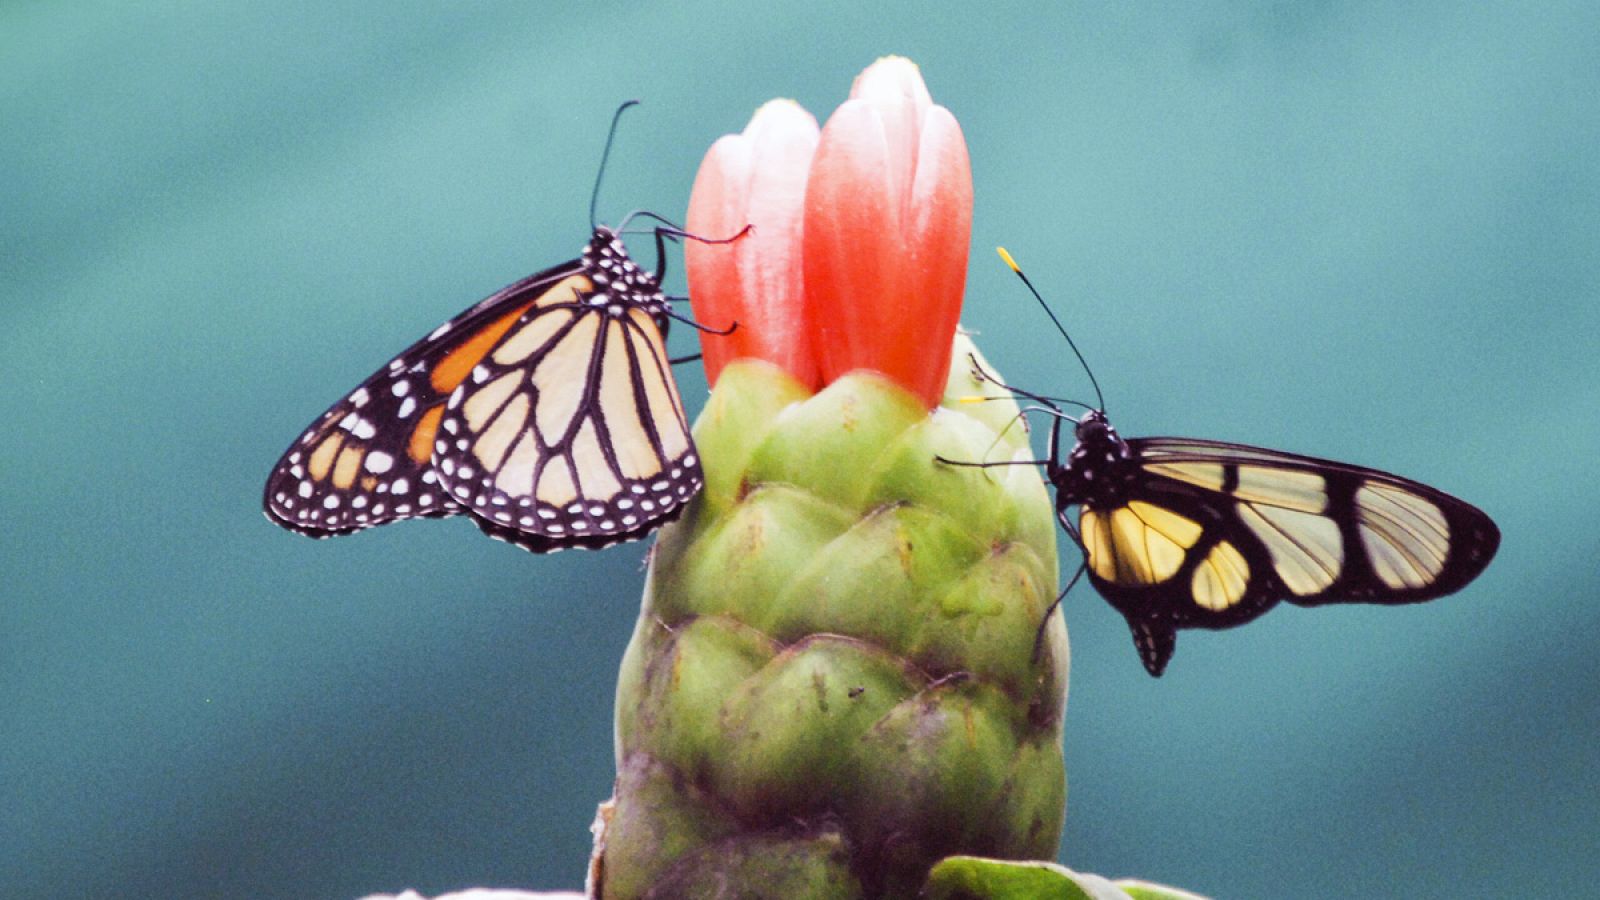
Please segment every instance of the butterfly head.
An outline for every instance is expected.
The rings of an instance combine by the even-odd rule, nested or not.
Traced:
[[[637,265],[631,258],[624,243],[615,231],[605,226],[597,226],[579,258],[583,269],[597,289],[588,299],[594,306],[609,306],[614,316],[625,315],[628,308],[642,306],[653,316],[658,316],[665,307],[665,300],[655,276]]]
[[[1103,442],[1123,443],[1103,411],[1098,409],[1089,409],[1078,419],[1075,429],[1075,437],[1079,445]]]
[[[1050,469],[1050,479],[1057,489],[1057,504],[1061,507],[1084,502],[1097,506],[1114,505],[1136,472],[1131,448],[1116,432],[1102,411],[1092,408],[1080,418],[1075,428],[1075,444],[1065,464]]]

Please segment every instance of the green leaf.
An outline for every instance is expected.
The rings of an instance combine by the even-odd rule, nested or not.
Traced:
[[[1205,900],[1198,895],[1142,881],[1128,880],[1113,882],[1100,876],[1076,872],[1054,863],[990,859],[968,856],[952,856],[941,861],[931,870],[923,892],[927,900],[1082,900]]]
[[[1114,883],[1135,900],[1207,900],[1201,895],[1167,886],[1135,879],[1120,879]]]

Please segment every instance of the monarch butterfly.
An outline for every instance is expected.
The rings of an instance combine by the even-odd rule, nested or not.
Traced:
[[[1343,602],[1398,604],[1420,602],[1456,592],[1477,577],[1492,560],[1499,544],[1499,530],[1482,510],[1433,488],[1386,472],[1333,461],[1238,444],[1168,437],[1122,438],[1109,423],[1096,382],[1098,404],[1072,420],[1048,398],[1006,386],[980,369],[979,377],[1038,402],[1053,417],[1047,459],[1029,462],[1043,465],[1054,489],[1057,518],[1085,556],[1068,589],[1085,573],[1104,598],[1126,618],[1143,665],[1152,676],[1160,677],[1174,652],[1177,630],[1188,628],[1226,629],[1251,621],[1284,599],[1304,607]],[[1062,462],[1061,422],[1073,420],[1075,445]],[[1045,305],[1015,261],[1001,248],[1001,257]],[[1071,338],[1046,304],[1046,311],[1071,346]],[[1078,507],[1076,527],[1068,512]]]
[[[265,484],[264,509],[271,522],[318,539],[403,519],[468,514],[484,532],[539,554],[572,547],[597,548],[642,537],[677,515],[703,484],[702,472],[664,346],[671,308],[660,288],[664,254],[654,275],[635,265],[616,231],[597,225],[579,257],[510,284],[444,324],[391,360],[308,427],[278,461]],[[666,238],[693,237],[673,227],[654,228],[658,255]]]

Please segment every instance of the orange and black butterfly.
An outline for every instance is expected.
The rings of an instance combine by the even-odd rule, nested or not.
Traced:
[[[1039,461],[1055,489],[1058,520],[1085,555],[1074,581],[1086,571],[1092,584],[1127,621],[1142,661],[1149,674],[1160,677],[1174,651],[1177,631],[1188,628],[1226,629],[1252,620],[1283,600],[1303,606],[1351,602],[1404,605],[1459,591],[1482,572],[1496,553],[1500,533],[1490,518],[1476,507],[1424,484],[1370,468],[1239,444],[1180,438],[1122,438],[1107,421],[1103,399],[1074,420],[1047,398],[1003,385],[1008,390],[1041,403],[1053,419],[1047,458]],[[1075,445],[1062,461],[1061,422],[1073,421]],[[1002,248],[1004,261],[1027,283],[1026,277]]]
[[[315,538],[344,534],[401,519],[467,514],[486,533],[540,554],[570,547],[597,548],[642,537],[678,514],[704,481],[664,344],[672,307],[660,288],[661,266],[653,274],[635,265],[616,231],[600,226],[577,258],[511,284],[437,328],[364,381],[305,430],[274,467],[265,486],[264,507],[270,521]],[[655,228],[658,254],[667,238],[690,237],[674,227]]]

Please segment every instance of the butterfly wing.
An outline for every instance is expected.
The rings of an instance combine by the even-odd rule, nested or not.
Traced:
[[[575,260],[517,281],[468,309],[405,350],[323,414],[294,441],[269,474],[264,493],[264,511],[270,520],[291,530],[317,538],[345,534],[404,518],[451,516],[465,511],[440,485],[431,464],[435,439],[448,397],[539,296],[580,270]]]
[[[577,278],[568,290],[554,289],[541,298],[449,397],[434,448],[434,468],[446,489],[490,535],[540,553],[569,546],[600,547],[641,537],[678,513],[704,481],[663,344],[663,327],[646,304],[591,303],[592,286]]]
[[[1178,628],[1228,628],[1253,619],[1281,600],[1307,606],[1341,602],[1393,604],[1420,602],[1457,591],[1483,571],[1498,548],[1499,530],[1482,510],[1431,487],[1378,470],[1237,444],[1173,438],[1129,439],[1133,468],[1123,503],[1109,508],[1080,507],[1079,524],[1089,575],[1098,590],[1128,619],[1146,669],[1158,676],[1172,653]]]

